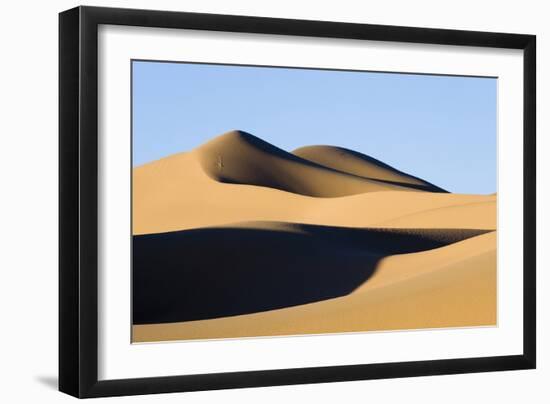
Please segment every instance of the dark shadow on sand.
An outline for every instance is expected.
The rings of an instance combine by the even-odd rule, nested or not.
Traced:
[[[309,225],[285,225],[281,227],[259,224],[256,228],[226,227],[198,229],[133,237],[133,324],[141,324],[175,322],[214,318],[258,312],[309,303],[347,295],[366,281],[373,274],[380,259],[390,255],[417,252],[436,248],[488,232],[484,230],[414,229],[399,230],[365,229]]]

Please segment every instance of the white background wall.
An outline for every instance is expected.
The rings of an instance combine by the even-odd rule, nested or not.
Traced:
[[[73,1],[42,2],[28,1],[6,2],[2,8],[0,78],[0,237],[2,241],[0,251],[0,401],[8,403],[29,402],[68,402],[71,398],[56,391],[57,377],[57,31],[57,13],[80,4]],[[374,402],[450,403],[512,401],[535,403],[550,402],[550,393],[545,385],[550,381],[550,324],[547,310],[550,306],[549,244],[550,236],[543,228],[550,225],[548,213],[542,207],[550,203],[549,181],[550,163],[545,158],[550,149],[547,134],[550,128],[550,119],[545,111],[550,111],[550,27],[544,1],[476,1],[464,0],[452,2],[420,0],[384,1],[257,1],[252,0],[114,1],[90,1],[87,5],[160,9],[354,22],[537,34],[538,44],[538,251],[538,370],[327,384],[149,396],[109,399],[110,402],[187,402],[191,403],[240,402]]]

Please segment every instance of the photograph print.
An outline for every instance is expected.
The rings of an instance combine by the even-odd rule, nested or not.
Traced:
[[[264,337],[491,326],[497,325],[497,78],[319,69],[132,60],[132,339],[133,343],[210,339]]]

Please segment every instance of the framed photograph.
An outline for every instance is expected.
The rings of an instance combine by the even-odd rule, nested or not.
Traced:
[[[60,13],[60,133],[60,257],[59,390],[79,398],[524,369],[535,369],[535,36],[527,35],[175,12],[80,7]]]

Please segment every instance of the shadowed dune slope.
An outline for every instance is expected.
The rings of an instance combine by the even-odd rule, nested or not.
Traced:
[[[317,146],[308,146],[299,148],[293,151],[293,154],[308,160],[339,171],[348,173],[365,178],[372,179],[432,192],[446,192],[445,190],[423,180],[400,171],[376,159],[361,153],[348,149],[335,146],[319,145]]]
[[[282,223],[259,222],[238,224],[230,226],[135,236],[133,240],[133,324],[144,324],[186,321],[239,315],[299,305],[348,295],[373,275],[380,260],[387,256],[417,252],[441,247],[488,232],[484,230],[444,229],[364,229]]]
[[[317,197],[337,197],[375,191],[392,190],[414,190],[416,187],[408,187],[406,183],[401,184],[366,178],[352,174],[338,171],[302,158],[278,148],[248,133],[241,131],[231,131],[213,139],[193,151],[197,156],[205,172],[213,179],[222,183],[245,184],[272,188],[303,195]]]
[[[414,253],[395,255],[380,260],[370,279],[348,295],[327,300],[269,311],[222,318],[162,324],[133,325],[133,342],[191,339],[248,337],[257,336],[312,334],[364,331],[491,325],[496,324],[497,309],[496,288],[496,232],[491,232],[435,249]]]

